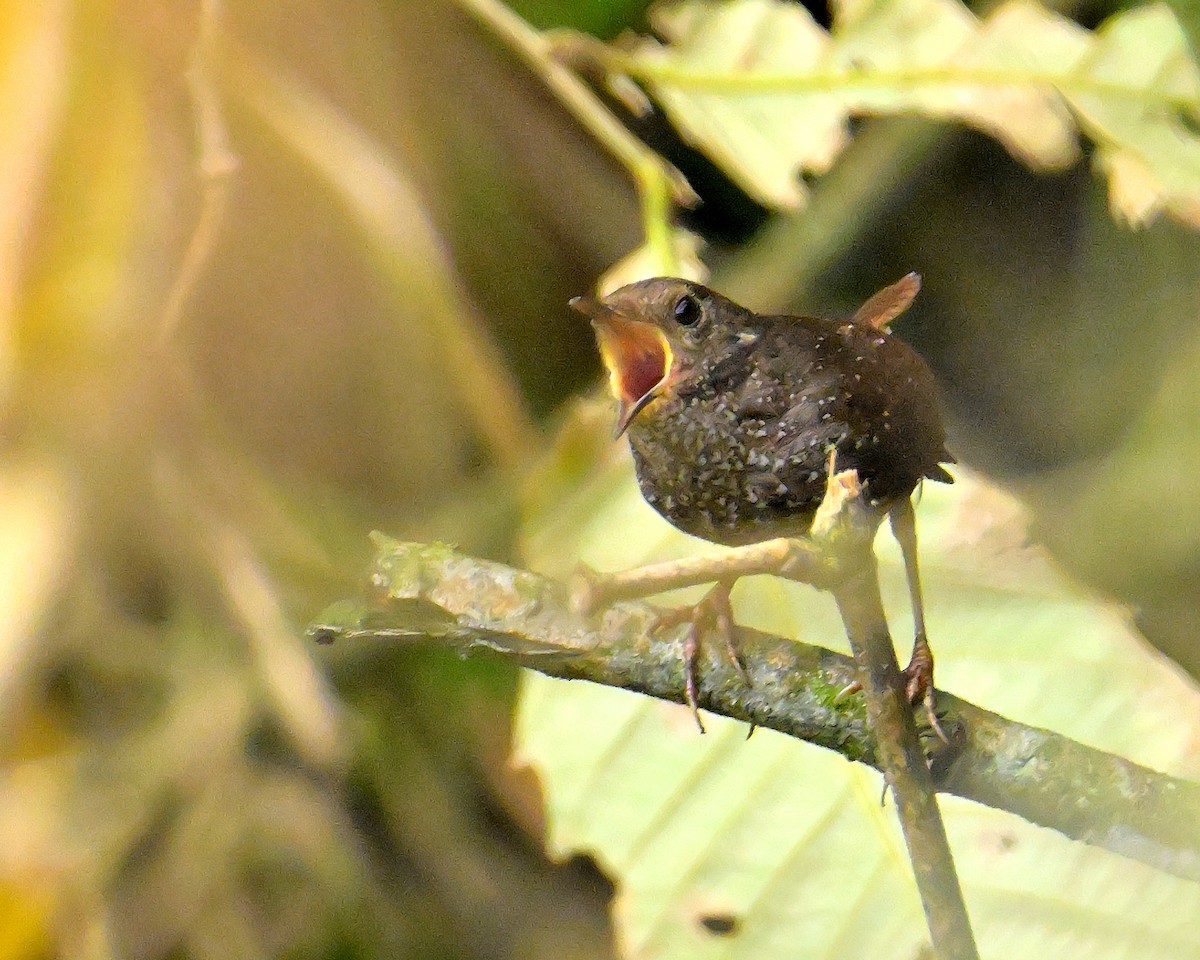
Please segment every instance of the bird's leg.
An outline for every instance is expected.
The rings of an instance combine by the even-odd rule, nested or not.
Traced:
[[[906,695],[912,704],[922,699],[930,726],[944,742],[948,742],[936,715],[936,693],[933,681],[933,656],[927,639],[918,558],[915,514],[910,497],[894,504],[889,513],[892,532],[902,551],[914,620],[915,635],[911,659],[902,672],[906,682]]]
[[[773,573],[813,583],[823,569],[821,554],[809,543],[785,538],[779,538],[733,549],[716,556],[692,557],[646,565],[612,574],[600,573],[581,566],[572,580],[572,605],[578,611],[585,614],[616,601],[642,598],[675,589],[728,580],[755,574]]]

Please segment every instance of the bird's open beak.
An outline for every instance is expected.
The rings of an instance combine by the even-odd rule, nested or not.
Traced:
[[[590,318],[595,330],[602,358],[608,372],[611,391],[619,404],[619,415],[615,436],[619,437],[642,409],[654,399],[668,378],[672,363],[672,352],[664,334],[653,324],[627,318],[603,302],[590,297],[575,297],[569,304]]]

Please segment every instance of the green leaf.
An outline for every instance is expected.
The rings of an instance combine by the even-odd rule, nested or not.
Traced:
[[[831,34],[816,24],[802,6],[780,0],[687,0],[659,10],[654,24],[665,42],[645,38],[630,55],[610,50],[612,70],[643,82],[684,134],[764,204],[799,207],[807,195],[800,175],[827,171],[847,143],[852,116],[914,113],[964,122],[1000,140],[1010,152],[1036,169],[1060,169],[1078,159],[1080,131],[1096,142],[1098,167],[1109,177],[1112,212],[1134,224],[1144,224],[1161,210],[1200,227],[1200,74],[1181,26],[1167,6],[1155,5],[1122,13],[1093,33],[1026,0],[1011,0],[981,22],[957,0],[841,0]]]
[[[707,716],[708,735],[700,736],[686,709],[605,688],[525,674],[516,730],[518,758],[538,771],[545,791],[548,844],[555,856],[590,853],[617,882],[616,923],[623,955],[644,958],[911,958],[928,936],[892,806],[880,804],[881,777],[824,750],[763,730],[747,741],[745,725]],[[1020,720],[1045,726],[1160,769],[1194,778],[1199,772],[1200,692],[1134,634],[1127,613],[1082,594],[1029,542],[1019,506],[960,469],[954,487],[927,484],[918,511],[927,602],[940,686]],[[943,798],[948,829],[983,956],[1200,957],[1200,886],[965,801]],[[638,496],[627,457],[620,457],[571,499],[560,491],[530,521],[531,561],[544,568],[566,570],[573,557],[608,571],[711,547],[672,531]],[[832,599],[799,585],[756,577],[739,583],[734,598],[739,622],[845,649]],[[885,534],[879,541],[885,596],[899,638],[911,631],[899,552]]]

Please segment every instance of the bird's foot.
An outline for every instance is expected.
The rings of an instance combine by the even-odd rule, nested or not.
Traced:
[[[908,664],[901,672],[906,699],[914,706],[921,702],[929,726],[944,743],[949,745],[950,741],[942,727],[936,712],[936,691],[933,680],[934,659],[927,639],[924,635],[918,635],[915,639],[912,655]],[[863,685],[858,681],[853,681],[841,690],[835,697],[836,702],[861,691]]]
[[[695,605],[666,610],[659,615],[654,626],[655,630],[671,629],[683,623],[688,624],[688,632],[684,640],[685,699],[701,733],[706,732],[698,710],[698,657],[704,630],[711,626],[720,636],[729,660],[747,685],[749,680],[745,665],[737,647],[731,599],[733,580],[719,582]]]
[[[933,680],[934,659],[927,638],[922,634],[918,634],[914,641],[913,651],[909,662],[902,672],[905,683],[905,693],[909,702],[915,706],[919,701],[923,704],[926,717],[930,727],[945,744],[950,742],[941,725],[936,713],[936,691]]]

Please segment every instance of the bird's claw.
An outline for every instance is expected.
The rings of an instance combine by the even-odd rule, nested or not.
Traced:
[[[734,620],[730,597],[732,582],[718,582],[700,601],[693,605],[662,611],[654,626],[655,630],[670,629],[687,622],[689,629],[684,641],[685,700],[693,715],[701,733],[706,732],[698,709],[698,658],[703,630],[711,624],[721,637],[727,657],[744,682],[749,684],[749,676],[736,644]]]
[[[907,666],[903,669],[902,674],[905,681],[905,694],[910,704],[922,703],[929,726],[943,743],[950,744],[949,740],[941,725],[936,712],[936,691],[933,680],[933,656],[926,637],[919,634],[914,641],[913,653]]]

